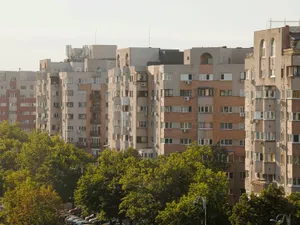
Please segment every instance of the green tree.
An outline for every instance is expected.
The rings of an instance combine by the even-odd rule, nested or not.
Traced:
[[[83,168],[88,164],[95,161],[92,157],[80,149],[77,148],[70,144],[67,144],[57,136],[49,137],[47,133],[35,132],[30,135],[27,143],[24,143],[17,159],[20,168],[30,171],[31,176],[39,183],[47,185],[52,185],[54,188],[62,198],[64,202],[69,200],[75,190],[77,181],[81,177]]]
[[[233,208],[232,214],[230,220],[232,225],[254,225],[269,224],[271,219],[275,218],[279,214],[289,214],[295,212],[295,205],[285,197],[284,191],[282,187],[279,187],[275,184],[270,184],[266,190],[263,190],[259,196],[252,194],[249,197],[245,194],[240,197],[239,201]],[[297,218],[294,218],[294,224],[299,224],[300,222]]]
[[[21,225],[42,225],[40,224],[55,225],[60,224],[59,221],[58,215],[57,213],[61,206],[61,202],[60,198],[56,192],[52,188],[48,186],[41,186],[37,183],[27,180],[16,187],[15,189],[7,191],[4,196],[3,201],[5,206],[3,214],[4,214],[6,219],[6,223],[10,224]]]
[[[102,153],[98,160],[98,166],[92,165],[87,169],[85,174],[79,179],[77,188],[74,194],[75,202],[83,211],[83,214],[88,214],[89,212],[98,213],[99,218],[104,220],[121,219],[125,218],[123,213],[119,214],[119,205],[124,195],[120,181],[121,178],[127,169],[131,167],[138,159],[136,151],[130,148],[129,150],[121,153],[113,151],[107,150]]]

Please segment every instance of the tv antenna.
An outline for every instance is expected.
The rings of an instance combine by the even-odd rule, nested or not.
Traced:
[[[300,25],[300,17],[298,21],[289,21],[285,19],[282,21],[280,21],[272,20],[272,18],[267,22],[269,22],[270,28],[271,29],[272,28],[272,24],[275,23],[283,23],[285,27],[287,24],[288,23],[298,23],[299,27]]]
[[[151,26],[149,26],[149,31],[148,36],[149,34],[148,41],[149,49],[151,46]]]
[[[96,46],[97,38],[97,28],[95,31],[94,42]]]

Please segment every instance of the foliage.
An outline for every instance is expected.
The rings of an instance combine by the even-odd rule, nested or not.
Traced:
[[[120,183],[121,178],[127,169],[135,163],[138,158],[136,151],[130,148],[129,150],[121,153],[113,151],[107,150],[102,153],[98,160],[98,165],[89,167],[84,175],[79,179],[78,186],[74,194],[76,204],[82,208],[83,214],[87,215],[90,212],[99,213],[99,217],[104,220],[109,219],[118,218],[122,219],[124,215],[119,213],[118,207],[122,198],[124,197],[124,193],[122,190],[122,186]]]
[[[239,202],[234,206],[232,214],[230,220],[232,225],[253,225],[268,224],[271,219],[275,219],[278,214],[288,214],[295,212],[296,206],[293,201],[289,201],[289,198],[285,198],[285,194],[282,187],[277,187],[276,184],[270,184],[266,190],[263,190],[259,196],[252,194],[249,197],[245,194],[241,196]],[[293,224],[300,224],[300,222],[297,218],[293,217]],[[295,196],[292,196],[292,200],[293,198],[296,200]]]
[[[61,205],[61,201],[58,195],[51,187],[47,186],[41,186],[37,183],[33,182],[28,179],[24,182],[17,185],[15,189],[7,191],[4,196],[3,201],[5,207],[3,212],[6,217],[6,221],[8,224],[25,225],[42,225],[40,224],[55,225],[60,224],[58,219],[57,209],[59,209]]]

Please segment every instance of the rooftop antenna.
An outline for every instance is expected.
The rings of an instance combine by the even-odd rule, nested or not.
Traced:
[[[149,26],[149,41],[148,39],[149,43],[148,42],[149,45],[149,49],[151,46],[151,26]]]
[[[268,21],[270,24],[270,30],[272,28],[272,24],[275,23],[283,23],[285,27],[287,24],[288,23],[298,23],[299,27],[300,25],[300,17],[298,21],[295,20],[293,21],[286,20],[286,18],[282,21],[275,21],[271,19]]]
[[[94,42],[96,46],[97,38],[97,28],[95,32],[95,36],[94,39],[95,39]]]

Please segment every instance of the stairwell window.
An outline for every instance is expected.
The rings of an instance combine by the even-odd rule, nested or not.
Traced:
[[[232,130],[232,126],[233,128],[232,123],[221,123],[220,125],[220,129],[223,130]]]
[[[212,139],[199,139],[198,142],[198,144],[202,146],[207,145],[212,145],[213,143]]]
[[[213,88],[199,88],[198,91],[198,96],[204,96],[208,97],[209,96],[213,96]]]
[[[191,139],[180,139],[180,144],[183,145],[190,145],[192,143]]]
[[[221,90],[220,92],[220,96],[232,96],[232,90]]]
[[[164,97],[169,97],[173,96],[173,89],[163,89],[165,90],[161,90],[161,96]]]
[[[183,129],[191,129],[192,127],[192,123],[184,122],[185,123],[180,123],[180,128]]]
[[[220,145],[225,146],[232,146],[233,141],[230,139],[223,139],[221,140],[220,141]]]
[[[221,112],[224,113],[232,113],[232,107],[230,106],[224,106],[222,107],[221,108]]]
[[[162,144],[173,144],[173,139],[171,138],[162,138],[161,141]]]
[[[180,90],[180,96],[192,96],[192,90]]]
[[[201,113],[212,113],[213,111],[213,106],[206,105],[208,106],[199,106],[198,108],[198,112]]]
[[[184,113],[192,112],[192,106],[182,106],[181,108],[181,112]]]

